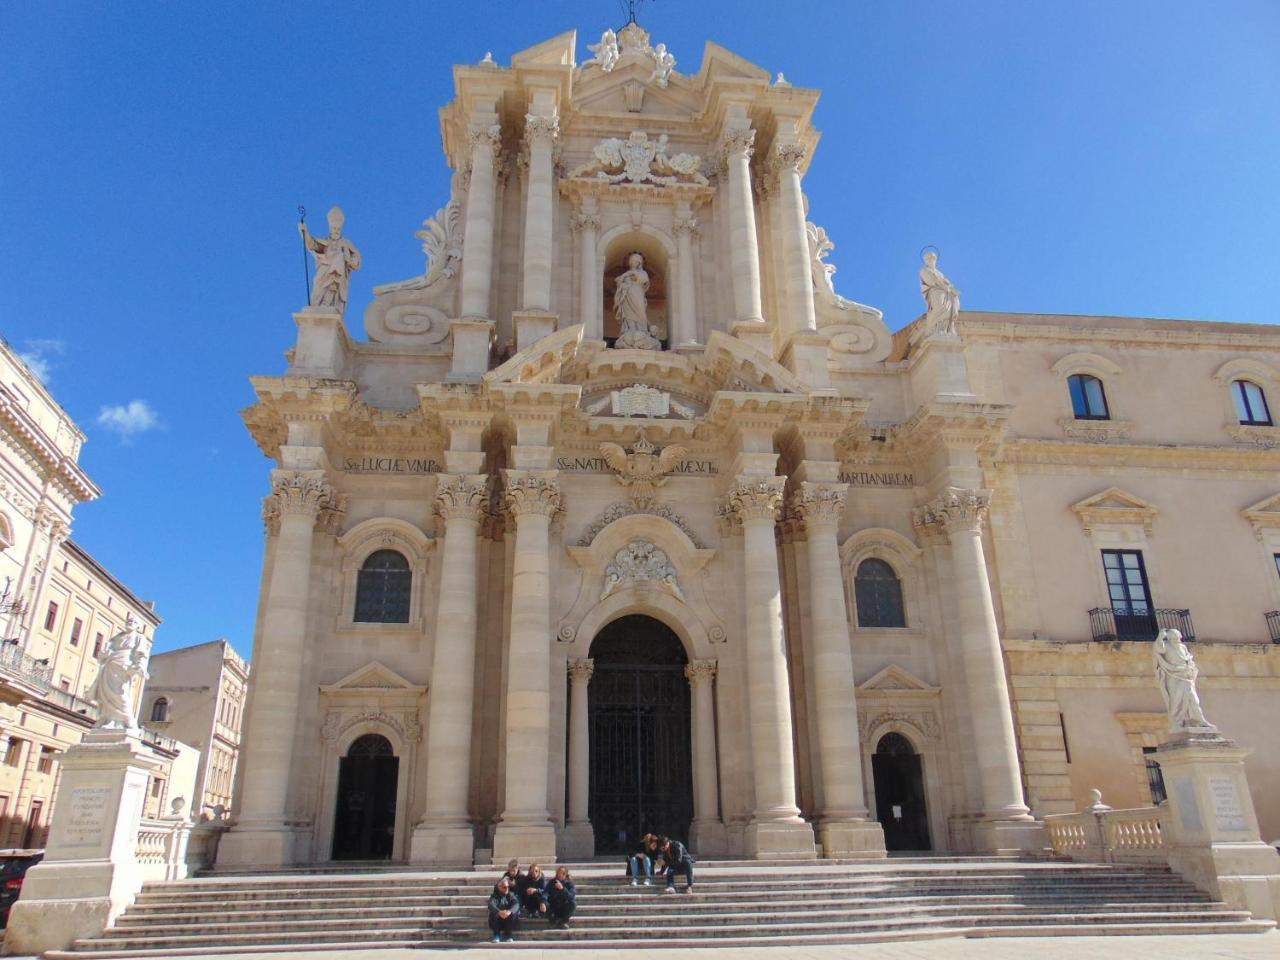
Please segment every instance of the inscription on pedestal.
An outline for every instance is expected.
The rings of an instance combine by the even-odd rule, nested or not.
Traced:
[[[1174,790],[1177,800],[1177,805],[1182,828],[1189,832],[1199,832],[1203,830],[1203,825],[1196,796],[1194,783],[1185,779],[1180,779],[1174,782]]]
[[[92,847],[100,844],[106,825],[107,806],[112,790],[110,786],[74,787],[65,801],[68,808],[68,816],[61,840],[62,845],[70,847]]]
[[[1233,778],[1225,776],[1212,776],[1207,779],[1212,798],[1216,822],[1218,830],[1237,831],[1247,831],[1248,827],[1245,820],[1236,784]]]

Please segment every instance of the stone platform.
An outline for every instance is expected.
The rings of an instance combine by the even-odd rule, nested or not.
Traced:
[[[1028,859],[920,857],[866,863],[699,863],[694,893],[662,894],[660,886],[631,888],[618,862],[570,865],[579,887],[579,909],[568,931],[549,931],[543,922],[523,922],[518,943],[500,948],[522,950],[568,946],[603,949],[694,947],[807,946],[980,937],[1059,937],[1122,935],[1265,933],[1276,926],[1211,900],[1166,870],[1134,866],[1080,864]],[[498,870],[424,871],[383,867],[379,870],[224,874],[180,882],[148,885],[114,927],[99,937],[77,941],[72,950],[46,953],[51,958],[203,956],[238,953],[487,946],[484,903]]]

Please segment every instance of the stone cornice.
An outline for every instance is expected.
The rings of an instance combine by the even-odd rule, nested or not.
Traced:
[[[1149,345],[1198,349],[1253,347],[1274,351],[1280,348],[1280,327],[1258,324],[1241,324],[1211,321],[1155,319],[1128,317],[1103,317],[1038,314],[1010,314],[961,311],[958,320],[958,329],[964,342],[1008,342],[1053,341],[1073,343],[1111,344],[1118,347],[1128,347]]]
[[[63,487],[74,502],[86,502],[100,497],[101,491],[72,457],[65,455],[26,410],[22,409],[7,391],[0,390],[0,424],[16,439],[22,443],[25,453],[39,464],[45,473]],[[77,450],[85,436],[66,419],[75,442],[72,447]]]
[[[1001,445],[1001,462],[1008,464],[1050,464],[1092,466],[1123,464],[1127,467],[1241,469],[1280,470],[1280,449],[1249,445],[1227,445],[1179,444],[1171,446],[1157,444],[1115,441],[1105,443],[1037,438],[1009,438]]]
[[[923,452],[932,446],[940,444],[945,447],[977,450],[989,456],[1000,447],[1012,407],[1001,404],[941,402],[932,401],[922,405],[907,421],[886,430],[887,446],[895,447],[909,456]]]

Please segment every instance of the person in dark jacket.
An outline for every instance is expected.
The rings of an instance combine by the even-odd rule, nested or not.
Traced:
[[[507,875],[505,873],[498,881],[488,900],[488,926],[493,935],[492,942],[516,942],[515,934],[520,914],[520,899],[511,888]]]
[[[533,862],[523,877],[518,888],[521,902],[521,911],[523,915],[531,919],[545,916],[547,912],[547,902],[546,895],[547,881],[538,864]]]
[[[670,893],[675,891],[675,876],[679,873],[684,873],[686,880],[685,892],[690,893],[694,883],[694,859],[683,843],[663,837],[659,839],[660,863],[665,869],[666,886],[664,892]]]
[[[641,840],[634,854],[630,857],[628,862],[632,886],[637,886],[643,873],[645,886],[650,886],[652,881],[653,861],[658,854],[657,837],[652,834],[645,834]]]
[[[554,877],[547,883],[547,898],[550,910],[550,929],[566,929],[569,921],[576,909],[576,886],[572,880],[568,868],[564,866],[558,866]]]

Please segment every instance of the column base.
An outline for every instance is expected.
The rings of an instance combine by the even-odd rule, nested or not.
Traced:
[[[821,821],[817,829],[818,842],[822,844],[823,858],[854,858],[881,859],[887,856],[883,830],[879,822],[872,820]]]
[[[594,829],[589,821],[568,822],[560,835],[557,853],[560,858],[567,860],[589,859],[595,856],[594,843]]]
[[[474,831],[469,824],[462,824],[436,825],[420,824],[414,828],[411,840],[409,859],[411,863],[422,863],[472,866],[475,847]]]
[[[540,310],[521,310],[512,312],[512,321],[515,333],[515,349],[520,352],[531,346],[539,340],[555,332],[558,324],[558,314]]]
[[[697,857],[724,857],[730,853],[727,831],[723,823],[718,820],[694,820],[690,827],[689,846]]]
[[[762,353],[771,358],[773,357],[773,332],[770,326],[764,321],[747,320],[736,322],[732,327],[732,333],[733,337],[747,343]]]
[[[747,825],[744,835],[744,853],[748,858],[764,860],[779,859],[817,859],[813,827],[808,822],[797,820],[793,821],[753,821]]]
[[[999,854],[1043,853],[1049,845],[1043,823],[1029,818],[1025,820],[986,820],[973,823],[970,830],[972,845],[975,852]]]
[[[219,840],[216,861],[217,867],[278,866],[296,862],[295,852],[296,831],[288,827],[242,827],[233,825],[229,831]]]
[[[494,864],[503,864],[512,859],[517,859],[524,865],[530,862],[554,863],[556,859],[556,828],[548,821],[544,823],[513,823],[500,822],[495,829],[492,855]]]
[[[103,861],[38,863],[27,873],[23,886],[23,896],[11,909],[4,941],[6,954],[39,955],[46,951],[67,949],[76,939],[98,937],[132,901],[144,879],[140,865],[131,862],[120,864]]]

